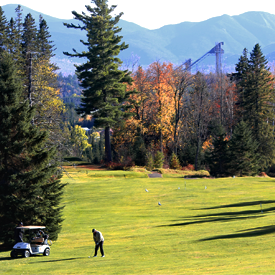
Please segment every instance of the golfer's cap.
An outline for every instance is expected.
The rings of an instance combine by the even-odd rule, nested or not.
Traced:
[[[95,232],[96,230],[97,229],[92,229],[92,232]]]

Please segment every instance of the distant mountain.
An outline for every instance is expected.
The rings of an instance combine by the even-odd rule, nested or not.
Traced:
[[[224,42],[224,47],[223,66],[227,66],[233,68],[242,52],[245,47],[250,52],[256,43],[260,44],[267,59],[272,63],[275,59],[275,15],[264,12],[249,12],[236,16],[223,15],[200,22],[185,22],[174,25],[168,25],[155,30],[149,30],[132,23],[120,19],[119,25],[122,29],[123,41],[129,44],[129,48],[121,53],[120,57],[125,63],[129,63],[138,56],[140,65],[145,66],[157,60],[164,61],[170,61],[174,63],[179,64],[190,58],[194,61],[199,58],[215,46],[215,42]],[[85,48],[79,41],[85,38],[85,32],[64,27],[63,22],[70,23],[74,22],[78,24],[75,20],[64,20],[55,18],[22,6],[23,10],[23,18],[30,12],[38,23],[40,13],[48,23],[52,39],[57,47],[55,61],[64,73],[69,73],[74,71],[73,62],[81,62],[79,59],[73,60],[63,55],[63,51],[72,52],[72,47],[81,52]],[[8,20],[15,15],[15,9],[18,5],[10,4],[2,7]],[[215,62],[215,57],[209,57],[204,60],[204,65],[208,64],[214,66]]]

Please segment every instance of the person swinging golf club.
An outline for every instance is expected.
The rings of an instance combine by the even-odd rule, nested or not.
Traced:
[[[101,232],[96,230],[97,229],[92,229],[93,234],[93,238],[95,242],[96,246],[95,247],[95,253],[93,257],[97,257],[97,252],[99,247],[100,247],[100,251],[102,256],[100,257],[105,257],[103,248],[104,238]]]

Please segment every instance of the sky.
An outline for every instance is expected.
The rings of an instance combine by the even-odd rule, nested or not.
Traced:
[[[187,21],[194,22],[198,22],[206,20],[213,17],[220,16],[224,14],[233,15],[238,15],[248,11],[262,11],[275,14],[275,0],[233,0],[229,1],[215,0],[171,0],[167,1],[161,0],[108,0],[109,5],[117,5],[114,15],[122,12],[125,14],[120,18],[130,22],[132,22],[148,29],[156,29],[165,25],[176,24]],[[86,10],[85,5],[91,5],[91,0],[79,0],[75,1],[71,0],[48,0],[44,1],[34,0],[0,0],[0,5],[2,6],[8,4],[19,4],[25,6],[42,13],[48,15],[62,19],[69,19],[73,18],[71,11],[75,10],[80,13]]]

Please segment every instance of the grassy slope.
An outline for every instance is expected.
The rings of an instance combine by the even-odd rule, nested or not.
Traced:
[[[119,173],[113,178],[109,172],[108,177],[97,177],[84,171],[73,173],[71,178],[64,176],[63,180],[68,183],[64,199],[65,207],[63,229],[58,241],[54,243],[49,257],[40,256],[10,260],[9,252],[0,252],[0,266],[1,274],[275,274],[274,256],[274,234],[275,230],[274,219],[275,202],[274,197],[275,190],[274,179],[265,178],[188,179],[176,178],[125,178],[122,171],[122,177],[118,177]],[[96,228],[104,233],[106,258],[88,258],[93,252],[94,246],[91,229]],[[264,208],[261,214],[260,202]],[[159,200],[163,205],[158,206]]]

